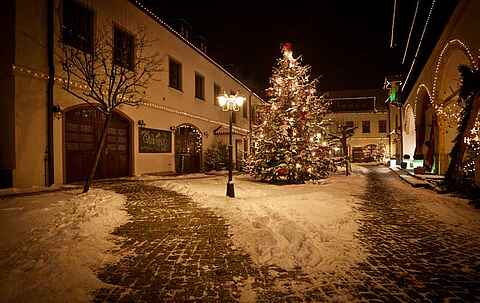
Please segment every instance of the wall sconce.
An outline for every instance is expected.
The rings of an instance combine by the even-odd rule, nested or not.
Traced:
[[[145,124],[144,120],[140,120],[137,122],[139,127],[142,128],[144,128],[146,126],[146,122]]]
[[[176,127],[174,126],[170,126],[170,129],[173,133],[176,129]]]
[[[63,113],[59,105],[57,104],[55,105],[53,105],[51,109],[55,118],[59,120],[62,119],[63,115]]]
[[[209,134],[208,131],[204,131],[203,134],[205,137],[208,137]]]

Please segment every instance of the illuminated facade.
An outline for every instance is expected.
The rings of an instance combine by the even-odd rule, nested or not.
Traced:
[[[348,141],[349,145],[349,155],[357,162],[378,160],[376,161],[382,161],[389,156],[391,149],[389,146],[391,140],[389,136],[390,125],[388,119],[388,114],[385,101],[387,97],[384,91],[380,90],[351,90],[347,91],[332,91],[327,94],[327,99],[330,99],[332,113],[330,119],[334,122],[333,129],[343,126],[352,127],[356,127],[354,134]]]
[[[459,105],[458,95],[461,81],[458,69],[459,65],[465,65],[478,69],[480,50],[480,37],[478,33],[480,22],[477,15],[480,8],[480,2],[464,0],[460,1],[428,59],[414,85],[405,98],[405,102],[402,107],[402,114],[404,118],[402,123],[403,133],[403,153],[419,159],[423,159],[426,171],[437,174],[444,174],[448,168],[449,160],[449,154],[453,146],[453,141],[457,133],[457,127],[461,109]],[[478,134],[480,129],[480,125],[477,121],[477,126],[469,139],[473,142],[479,140]],[[469,169],[477,167],[476,180],[480,185],[480,175],[479,171],[480,163],[471,163]]]
[[[115,113],[111,127],[108,132],[106,153],[96,176],[104,178],[154,173],[193,172],[201,170],[205,150],[217,141],[228,138],[228,113],[223,112],[217,103],[216,96],[224,92],[236,91],[247,100],[236,116],[234,127],[234,160],[239,160],[248,149],[248,137],[254,105],[263,101],[250,89],[207,55],[204,39],[200,44],[190,42],[188,30],[176,31],[138,2],[125,0],[46,0],[36,1],[19,0],[7,2],[4,9],[12,14],[10,18],[2,18],[2,28],[7,38],[2,48],[0,90],[2,106],[0,117],[0,135],[2,143],[0,151],[0,187],[21,187],[68,183],[82,179],[88,167],[98,134],[98,126],[102,119],[96,112],[64,91],[60,85],[64,80],[61,65],[55,59],[61,39],[65,40],[66,30],[79,25],[78,31],[83,33],[84,43],[88,44],[91,35],[98,35],[100,30],[113,32],[117,27],[128,33],[142,27],[154,41],[151,48],[159,53],[163,71],[159,74],[160,81],[152,82],[147,91],[148,101],[136,108],[122,107]],[[52,95],[49,97],[47,85],[49,78],[54,80]],[[49,53],[55,58],[49,63]]]

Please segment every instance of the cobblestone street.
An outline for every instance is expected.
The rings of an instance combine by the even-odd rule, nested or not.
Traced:
[[[215,215],[212,211],[196,206],[188,197],[139,182],[104,185],[105,189],[114,190],[127,196],[127,209],[133,221],[117,229],[115,234],[124,237],[120,251],[129,255],[118,262],[108,266],[98,273],[99,279],[116,286],[111,289],[101,289],[95,292],[95,302],[236,302],[243,296],[242,300],[252,301],[241,292],[241,288],[257,288],[255,300],[261,302],[284,301],[303,301],[300,297],[288,289],[288,283],[307,279],[300,271],[288,271],[275,267],[255,268],[248,256],[233,247],[225,220]],[[277,291],[273,289],[273,284],[278,281],[286,284],[285,290]],[[309,296],[320,299],[326,298],[326,294],[317,291]]]
[[[397,176],[383,168],[371,168],[366,177],[368,181],[367,189],[356,209],[361,215],[358,237],[367,254],[366,260],[348,271],[340,274],[321,273],[314,277],[304,274],[300,268],[293,271],[286,271],[275,266],[259,267],[254,264],[248,255],[233,245],[227,222],[209,209],[199,207],[189,197],[140,182],[110,183],[101,187],[123,194],[127,197],[127,210],[132,219],[129,223],[118,228],[114,233],[122,237],[120,250],[116,252],[125,255],[119,262],[106,266],[97,273],[102,281],[112,284],[114,288],[103,288],[95,292],[95,302],[252,302],[317,302],[334,301],[395,302],[480,302],[480,238],[478,234],[473,234],[452,228],[432,218],[431,214],[416,205],[417,199],[414,193],[406,191],[400,192],[390,186],[390,182],[399,182]],[[293,284],[305,284],[304,289],[300,292],[291,289]]]
[[[362,282],[358,289],[359,297],[371,300],[379,300],[387,302],[480,302],[480,235],[452,229],[448,226],[433,219],[432,215],[417,206],[418,197],[404,185],[407,190],[399,191],[389,185],[393,182],[397,182],[397,176],[390,172],[385,174],[386,168],[372,169],[368,176],[368,185],[366,194],[362,197],[363,203],[359,208],[363,215],[359,236],[361,241],[368,251],[369,255],[365,263],[360,264],[358,268]]]

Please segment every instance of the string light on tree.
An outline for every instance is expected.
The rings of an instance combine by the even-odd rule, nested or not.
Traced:
[[[247,171],[256,177],[270,182],[284,181],[293,183],[322,178],[327,176],[330,165],[328,144],[324,144],[325,125],[328,101],[321,96],[317,95],[317,80],[310,80],[310,67],[302,65],[302,57],[294,58],[291,43],[284,43],[281,48],[282,54],[274,68],[267,94],[269,98],[268,103],[259,110],[264,121],[257,127],[253,129],[252,136],[254,151],[247,159],[246,164]]]

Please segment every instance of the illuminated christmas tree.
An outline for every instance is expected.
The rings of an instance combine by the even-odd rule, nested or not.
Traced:
[[[246,164],[247,171],[257,178],[272,182],[280,181],[294,183],[323,178],[328,176],[331,164],[328,145],[326,141],[328,101],[317,94],[317,88],[318,80],[310,80],[310,67],[302,64],[302,57],[294,58],[291,43],[285,43],[282,47],[282,55],[274,69],[267,92],[269,97],[268,102],[260,109],[261,123],[253,130],[252,137],[253,151],[247,159]]]

